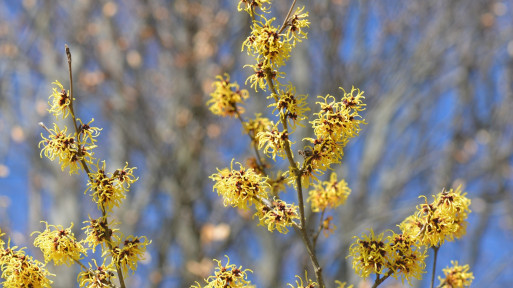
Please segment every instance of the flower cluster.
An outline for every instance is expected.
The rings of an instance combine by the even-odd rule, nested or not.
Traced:
[[[254,12],[256,8],[258,8],[263,12],[268,12],[270,8],[270,4],[271,0],[240,0],[238,6],[238,11],[245,11],[252,16],[253,16],[255,12]]]
[[[89,220],[84,222],[86,238],[80,241],[76,239],[70,227],[65,229],[61,226],[50,225],[45,222],[46,228],[41,232],[36,231],[32,234],[39,234],[35,237],[34,245],[42,251],[46,263],[53,261],[56,265],[65,264],[70,265],[75,263],[79,264],[82,270],[77,279],[81,286],[94,287],[114,287],[113,279],[118,278],[121,287],[125,287],[123,274],[136,270],[138,262],[143,259],[147,247],[151,242],[145,237],[137,237],[133,236],[123,237],[119,230],[111,227],[120,223],[108,220],[114,207],[118,207],[125,198],[126,194],[133,183],[139,179],[134,176],[134,168],[129,167],[127,162],[124,167],[115,170],[111,173],[106,172],[105,162],[93,157],[91,150],[96,147],[97,138],[102,130],[92,126],[93,119],[86,123],[76,117],[73,111],[74,98],[72,97],[73,91],[66,91],[59,82],[53,82],[57,87],[53,89],[49,103],[51,107],[49,111],[56,117],[68,118],[70,114],[74,129],[74,133],[67,133],[67,127],[61,129],[55,123],[52,130],[41,124],[49,134],[40,142],[41,154],[52,160],[58,159],[63,169],[70,166],[70,174],[77,173],[81,169],[87,172],[88,187],[86,193],[90,190],[90,195],[93,201],[97,206],[101,216],[95,219],[89,216]],[[101,245],[103,265],[97,265],[95,258],[88,263],[89,269],[81,261],[90,249],[95,252],[97,245]],[[42,285],[35,282],[31,285],[18,285],[15,287],[39,287],[48,286],[45,281],[41,280]],[[4,274],[8,267],[6,263],[3,267]],[[31,283],[21,279],[19,283]],[[228,84],[228,91],[234,85]],[[69,61],[71,56],[67,50]]]
[[[350,93],[344,91],[344,95],[340,101],[336,101],[335,97],[328,95],[325,97],[320,96],[319,98],[323,99],[323,102],[317,102],[321,108],[320,112],[316,113],[317,119],[310,122],[313,126],[315,135],[319,138],[330,138],[337,142],[346,143],[348,139],[357,136],[360,130],[360,124],[365,124],[358,112],[364,111],[366,105],[363,102],[364,97],[363,92],[353,87]]]
[[[469,208],[471,200],[464,196],[467,194],[461,192],[461,187],[458,188],[440,192],[434,198],[433,202],[428,203],[426,197],[422,196],[425,200],[425,204],[419,205],[415,214],[408,217],[399,225],[403,233],[411,236],[422,245],[436,247],[444,243],[444,240],[453,241],[454,237],[459,238],[465,234],[466,230],[466,219],[471,210]]]
[[[335,97],[328,95],[325,97],[319,96],[324,102],[317,102],[320,106],[320,111],[313,114],[318,117],[311,122],[316,139],[306,138],[307,141],[313,144],[313,146],[306,146],[312,151],[312,155],[307,158],[308,168],[313,171],[319,169],[323,171],[329,168],[331,164],[339,163],[343,155],[343,148],[347,143],[350,138],[357,136],[361,129],[359,125],[365,124],[365,120],[361,118],[360,112],[365,109],[363,92],[358,89],[352,88],[351,92],[347,93],[341,88],[344,92],[344,95],[340,101],[336,101]]]
[[[79,273],[77,279],[78,284],[79,283],[80,287],[97,288],[107,288],[114,287],[114,283],[111,281],[116,278],[114,273],[115,269],[112,264],[110,265],[97,265],[96,259],[95,261],[93,258],[94,266],[94,269],[90,262],[89,265],[90,268],[86,270]]]
[[[253,287],[250,282],[247,278],[247,272],[253,272],[249,269],[242,269],[242,265],[238,267],[233,264],[228,263],[230,262],[228,255],[227,257],[226,255],[227,261],[226,265],[222,265],[220,260],[214,259],[214,260],[219,265],[215,269],[214,275],[210,276],[204,280],[206,282],[206,286],[202,286],[196,282],[196,285],[191,286],[191,288],[232,288],[249,288]]]
[[[383,239],[383,234],[375,235],[373,230],[371,230],[369,235],[363,234],[361,238],[355,237],[357,239],[350,247],[349,256],[353,258],[353,263],[352,261],[353,268],[357,274],[364,278],[368,277],[371,273],[378,274],[382,274],[384,268],[386,268],[386,260],[387,248],[388,248]]]
[[[257,63],[261,63],[262,67],[274,69],[284,65],[286,60],[290,57],[292,46],[285,38],[283,34],[278,34],[278,27],[273,26],[272,23],[276,18],[267,19],[261,15],[262,21],[254,21],[251,34],[243,43],[242,50],[247,49],[248,55],[255,56]]]
[[[71,98],[70,97],[70,92],[64,89],[63,85],[58,81],[51,83],[57,86],[57,87],[52,88],[54,92],[50,95],[48,105],[49,103],[50,108],[48,111],[56,117],[60,115],[64,118],[66,118],[70,111]]]
[[[107,217],[101,217],[97,219],[92,219],[89,215],[89,220],[83,223],[88,225],[82,228],[87,236],[84,241],[93,252],[94,253],[97,246],[99,245],[103,245],[102,249],[106,249],[105,244],[112,239],[113,240],[120,241],[119,237],[116,233],[120,229],[114,229],[111,227],[119,223],[107,223]]]
[[[347,184],[344,180],[337,181],[337,175],[333,172],[330,177],[329,181],[320,182],[320,181],[314,184],[314,189],[310,191],[307,201],[311,203],[313,212],[323,211],[328,208],[333,209],[345,203],[345,202],[351,191]]]
[[[451,261],[452,267],[443,268],[444,278],[440,277],[439,276],[440,284],[438,287],[443,288],[459,288],[470,287],[471,283],[474,278],[473,273],[468,271],[470,269],[468,264],[463,266],[458,265],[458,261]]]
[[[212,188],[217,191],[218,195],[223,197],[225,206],[229,205],[243,209],[248,209],[248,207],[262,199],[267,199],[268,191],[270,187],[267,181],[267,177],[262,176],[251,169],[247,169],[237,162],[239,166],[238,170],[233,170],[233,159],[232,161],[230,169],[217,170],[219,172],[209,177],[216,182]]]
[[[121,202],[125,199],[126,193],[129,189],[131,184],[135,182],[138,178],[134,178],[133,171],[136,168],[129,168],[127,163],[124,168],[118,169],[113,173],[106,173],[105,165],[105,161],[103,161],[101,166],[98,164],[96,165],[97,171],[89,174],[88,190],[92,193],[91,195],[94,202],[97,203],[99,210],[108,212],[112,211],[113,207],[118,207]]]
[[[19,250],[17,246],[10,247],[10,240],[6,247],[6,243],[2,240],[0,240],[0,269],[2,270],[1,277],[4,281],[0,284],[4,287],[51,287],[52,281],[48,279],[48,276],[56,276],[50,273],[44,268],[44,264],[39,261],[35,260],[30,256],[26,255],[23,248]],[[0,236],[3,236],[4,234],[0,232]]]
[[[44,221],[46,228],[42,233],[37,231],[32,234],[38,234],[34,241],[34,246],[40,248],[44,256],[45,262],[49,262],[53,260],[54,264],[57,265],[65,264],[69,266],[82,258],[82,255],[86,255],[86,250],[80,242],[76,240],[73,232],[71,231],[73,224],[69,227],[65,229],[60,225],[50,225]]]
[[[244,101],[249,98],[249,94],[247,90],[243,89],[239,89],[239,85],[235,82],[231,84],[229,75],[225,74],[224,78],[220,76],[215,77],[219,80],[213,82],[212,84],[215,88],[214,92],[210,93],[211,98],[207,101],[207,105],[210,105],[209,109],[213,114],[218,115],[225,117],[228,116],[232,117],[245,112],[244,108],[237,104],[244,104]]]
[[[244,123],[243,121],[243,126],[245,133],[249,134],[255,137],[258,133],[268,131],[273,125],[273,123],[268,118],[264,117],[263,118],[261,113],[256,113],[254,119],[247,119]]]
[[[392,275],[395,279],[400,278],[404,282],[405,278],[410,283],[410,278],[421,279],[422,275],[424,272],[425,266],[426,250],[418,247],[415,245],[415,241],[408,235],[398,234],[393,233],[392,235],[388,236],[385,242],[388,242],[387,251],[387,267],[392,271],[394,271]]]
[[[245,66],[253,68],[254,73],[245,81],[251,83],[257,92],[257,87],[264,91],[267,90],[266,86],[272,83],[267,83],[268,79],[275,79],[283,77],[284,73],[276,71],[279,67],[283,66],[290,56],[292,48],[299,42],[307,37],[307,33],[304,29],[309,26],[308,13],[303,13],[304,8],[299,8],[295,12],[281,28],[273,25],[275,18],[268,19],[263,15],[259,15],[260,20],[254,20],[251,29],[251,33],[242,44],[242,51],[246,50],[248,54],[255,58],[256,64]],[[254,17],[252,7],[248,12]],[[260,1],[252,1],[253,4]],[[258,7],[262,8],[260,2]],[[265,7],[262,11],[266,11]],[[283,28],[287,28],[285,32]]]
[[[271,233],[276,229],[281,233],[286,234],[288,231],[288,227],[292,226],[295,219],[299,219],[298,212],[298,207],[293,204],[288,204],[280,199],[276,199],[269,205],[261,204],[257,204],[257,212],[254,214],[261,220],[259,225],[266,226]]]
[[[295,281],[295,286],[289,283],[287,285],[293,288],[313,288],[318,287],[318,284],[310,279],[309,279],[307,274],[305,271],[305,282],[300,276],[296,275],[295,277],[299,279]]]
[[[289,135],[287,131],[280,131],[277,124],[274,124],[271,120],[271,125],[270,129],[266,131],[260,132],[256,135],[256,139],[258,143],[258,150],[263,148],[263,152],[274,160],[278,156],[283,158],[287,156],[285,150],[287,144],[290,148],[291,141],[289,139]]]
[[[39,142],[39,147],[43,146],[41,153],[42,158],[42,154],[52,161],[58,159],[59,162],[63,171],[67,166],[70,169],[69,174],[78,173],[78,171],[82,166],[81,160],[88,164],[92,163],[93,156],[92,149],[97,147],[94,144],[85,142],[80,143],[77,139],[74,134],[67,134],[67,127],[61,130],[54,122],[54,129],[48,129],[49,134],[48,138],[42,135],[43,140]]]
[[[410,282],[411,278],[420,279],[425,268],[426,248],[433,247],[437,249],[446,240],[450,241],[463,235],[465,231],[465,221],[469,212],[470,200],[465,197],[466,193],[462,194],[460,186],[458,188],[438,193],[432,203],[419,205],[415,214],[406,218],[399,226],[403,234],[393,234],[383,239],[383,233],[377,236],[371,231],[370,235],[359,238],[351,245],[349,257],[353,257],[353,269],[363,277],[367,277],[372,273],[386,277],[390,276]],[[472,274],[467,272],[469,266],[461,267],[456,263],[452,273],[446,272],[447,279],[443,280],[448,286],[441,287],[465,287],[461,286],[449,286],[453,283],[459,283],[457,279],[465,279],[471,281]]]
[[[126,274],[129,268],[133,272],[135,272],[137,268],[137,264],[140,260],[144,259],[146,248],[151,242],[145,237],[140,237],[128,236],[123,242],[122,247],[119,243],[116,247],[114,247],[110,253],[112,254],[113,261]],[[106,250],[103,254],[107,254]]]
[[[273,103],[268,106],[274,108],[272,113],[279,112],[278,116],[284,119],[288,119],[289,123],[292,124],[292,128],[295,128],[296,124],[303,127],[305,126],[300,121],[307,119],[305,113],[311,109],[305,106],[308,104],[306,103],[307,95],[296,95],[295,87],[290,84],[285,87],[284,91],[280,89],[278,91],[278,95],[273,94],[267,98],[273,98],[278,100],[274,103]]]
[[[363,234],[361,238],[354,237],[358,239],[351,245],[349,257],[353,257],[352,265],[355,270],[361,277],[365,278],[373,274],[392,276],[395,278],[399,278],[403,281],[406,280],[410,283],[411,278],[420,279],[425,267],[425,263],[426,251],[415,246],[415,242],[406,236],[399,234],[394,234],[384,238],[382,233],[377,235],[371,230],[369,235]]]
[[[287,27],[286,34],[287,39],[291,40],[294,47],[296,42],[301,42],[302,40],[307,38],[307,33],[304,29],[309,27],[310,22],[307,18],[309,14],[308,12],[303,13],[305,7],[297,8],[295,12],[290,19]]]

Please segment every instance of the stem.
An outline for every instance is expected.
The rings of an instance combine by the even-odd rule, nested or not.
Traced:
[[[251,140],[251,144],[253,147],[256,155],[257,163],[261,171],[264,175],[269,176],[266,172],[264,163],[256,145],[256,141],[255,136],[257,135],[251,135],[249,132],[248,135],[249,136]],[[241,114],[239,112],[236,106],[234,108],[238,119],[239,119],[243,127],[244,127],[244,123],[245,121]]]
[[[313,237],[313,246],[315,249],[317,242],[318,238],[320,234],[324,227],[323,226],[323,222],[326,209],[323,209],[321,213],[320,221],[318,230],[314,236]]]
[[[82,261],[73,258],[74,262],[78,264],[80,266],[81,266],[82,269],[86,270],[90,269],[88,268],[82,263],[80,262]]]
[[[72,69],[72,59],[70,50],[67,44],[65,46],[65,50],[67,57],[68,61],[68,65],[70,85],[70,103],[69,107],[73,122],[77,139],[78,147],[78,154],[80,155],[82,154],[80,142],[79,144],[79,130],[77,124],[77,120],[74,112],[73,105],[73,92]],[[112,255],[113,251],[113,247],[111,241],[111,236],[110,229],[106,223],[106,235],[107,237],[106,242]],[[125,288],[126,286],[124,282],[123,274],[120,268],[118,263],[115,263],[116,269],[120,283],[121,288]],[[80,161],[82,166],[88,177],[91,182],[92,180],[89,168],[86,161],[82,158]],[[102,216],[105,217],[106,221],[108,224],[106,212],[102,205]],[[80,265],[84,267],[86,266]]]
[[[296,0],[293,0],[293,3],[291,5],[287,15],[284,20],[284,21],[281,27],[278,32],[279,35],[283,30],[284,30],[287,25],[287,23],[289,19],[290,15],[291,15],[296,2]]]
[[[376,288],[377,287],[382,283],[388,278],[392,275],[392,271],[390,271],[382,278],[381,279],[379,274],[376,275],[376,279],[372,287],[372,288]]]
[[[433,246],[432,248],[434,252],[434,257],[432,273],[431,280],[431,286],[429,287],[433,288],[434,287],[435,277],[436,269],[437,257],[440,246]]]

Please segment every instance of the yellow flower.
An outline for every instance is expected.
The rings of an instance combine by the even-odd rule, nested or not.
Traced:
[[[448,214],[453,216],[453,220],[456,227],[456,230],[453,237],[459,238],[466,234],[466,226],[467,222],[465,221],[468,217],[468,215],[471,211],[469,208],[472,201],[466,197],[467,192],[462,194],[461,187],[462,186],[458,186],[455,190],[443,191],[437,194],[435,201],[437,203],[438,209],[437,209],[440,214]]]
[[[381,274],[386,267],[386,255],[388,247],[383,240],[383,233],[376,236],[372,230],[370,230],[370,235],[362,234],[361,238],[355,236],[356,240],[350,247],[348,256],[353,258],[352,264],[354,271],[363,278],[367,278],[371,273]]]
[[[271,0],[240,0],[238,4],[238,11],[242,11],[243,10],[245,11],[252,16],[254,15],[256,7],[257,8],[258,8],[263,12],[269,13],[267,12],[269,11],[271,4]]]
[[[34,246],[40,248],[44,256],[46,263],[53,260],[55,265],[65,264],[69,266],[77,260],[81,260],[82,254],[86,255],[86,250],[81,243],[77,241],[72,230],[73,224],[68,228],[64,229],[61,225],[50,225],[44,221],[46,228],[42,233],[37,231],[31,234],[38,234],[34,241]]]
[[[20,249],[16,246],[10,247],[10,238],[6,248],[5,246],[5,242],[0,239],[0,261],[1,277],[5,280],[1,283],[2,287],[8,288],[27,287],[41,288],[44,287],[51,287],[52,281],[48,279],[48,276],[56,276],[50,273],[45,269],[44,264],[39,261],[35,260],[30,256],[26,255],[23,248]],[[0,237],[4,235],[0,230]]]
[[[467,271],[470,269],[468,264],[463,266],[458,265],[458,261],[451,261],[452,267],[448,267],[443,270],[445,278],[438,277],[440,281],[440,285],[437,287],[446,288],[459,288],[470,287],[471,284],[474,278],[473,273]]]
[[[51,83],[59,87],[53,87],[53,92],[49,99],[48,103],[50,107],[48,111],[56,117],[62,114],[62,118],[67,117],[70,111],[69,107],[71,103],[70,95],[68,90],[67,92],[59,81],[54,81],[56,82]]]
[[[322,221],[321,226],[324,236],[327,237],[337,228],[334,224],[332,224],[333,217],[332,216],[328,216]]]
[[[262,63],[261,65],[263,69],[269,68],[274,69],[284,65],[286,60],[290,57],[290,53],[292,46],[287,40],[284,34],[278,34],[278,28],[273,26],[272,23],[276,18],[267,19],[261,15],[262,21],[254,21],[253,23],[251,35],[243,42],[242,51],[246,49],[248,54],[255,57],[257,63]]]
[[[318,284],[310,279],[308,278],[306,270],[305,272],[305,280],[303,283],[303,279],[300,276],[296,275],[295,277],[299,279],[299,282],[298,280],[294,281],[296,282],[296,285],[295,286],[289,283],[286,284],[293,288],[313,288],[318,287]]]
[[[129,168],[127,162],[126,162],[124,167],[119,169],[115,170],[111,177],[115,178],[117,181],[117,183],[115,183],[124,187],[125,191],[129,189],[132,184],[138,180],[133,174],[133,170],[137,169],[136,168],[136,167]]]
[[[293,204],[289,204],[279,199],[275,199],[269,206],[259,203],[256,205],[257,211],[254,216],[258,217],[260,221],[259,225],[266,226],[269,231],[272,232],[276,229],[280,233],[284,234],[288,233],[288,227],[293,225],[295,219],[299,219],[298,212],[298,206]]]
[[[94,138],[98,137],[102,128],[95,127],[91,126],[91,123],[95,121],[93,119],[87,123],[84,124],[81,119],[77,119],[80,123],[78,127],[79,134],[79,138],[81,143],[87,143],[89,140],[89,143],[94,144],[97,140]]]
[[[111,280],[116,278],[114,273],[116,268],[111,265],[97,265],[96,260],[93,258],[94,265],[94,269],[90,262],[89,265],[90,268],[85,271],[82,271],[78,274],[77,281],[81,287],[94,288],[108,288],[115,287]]]
[[[304,28],[308,28],[310,23],[308,19],[308,12],[302,13],[304,9],[304,6],[300,8],[298,7],[295,12],[291,17],[288,22],[288,24],[286,36],[289,42],[292,41],[292,46],[296,46],[296,41],[300,43],[303,39],[307,39],[307,34],[304,30]]]
[[[330,168],[332,164],[340,163],[343,155],[343,145],[341,145],[330,138],[325,139],[321,138],[320,139],[304,138],[303,140],[311,143],[315,146],[306,146],[304,150],[299,153],[305,158],[304,164],[304,170],[312,172],[313,173],[306,173],[305,177],[306,176],[316,179],[315,175],[321,175],[320,171],[324,171]]]
[[[330,181],[319,182],[316,184],[314,184],[314,190],[310,191],[307,201],[311,203],[313,212],[319,212],[324,210],[328,208],[333,209],[345,203],[346,200],[351,191],[347,184],[344,180],[337,181],[337,175],[333,172],[330,177]]]
[[[125,274],[127,273],[129,268],[132,272],[135,272],[137,268],[137,264],[139,261],[144,259],[146,248],[152,241],[148,241],[146,237],[139,237],[129,236],[123,241],[123,246],[119,245],[113,248],[111,252],[113,261],[118,265]],[[107,249],[103,254],[103,256],[109,252]]]
[[[245,133],[249,134],[253,139],[255,138],[258,133],[267,131],[274,126],[273,125],[273,124],[268,118],[260,116],[263,114],[259,113],[255,113],[255,119],[249,119],[245,122],[243,122],[243,126]],[[255,143],[253,144],[259,144],[257,143],[259,142]]]
[[[321,107],[320,112],[314,114],[318,118],[310,122],[312,124],[315,134],[318,139],[332,139],[343,146],[346,144],[348,139],[357,136],[360,130],[360,124],[365,124],[365,120],[361,119],[359,112],[365,109],[365,104],[361,101],[364,99],[363,92],[353,87],[350,93],[347,93],[341,88],[344,92],[344,95],[341,101],[336,101],[335,97],[328,95],[326,97],[318,96],[325,101],[323,102],[317,102]]]
[[[388,244],[387,255],[387,268],[393,272],[392,276],[397,279],[400,278],[402,281],[407,280],[410,285],[411,278],[422,279],[422,273],[425,273],[424,269],[426,265],[424,261],[426,257],[426,250],[415,246],[415,239],[407,235],[393,233],[392,235],[387,237],[385,242]]]
[[[213,187],[213,190],[217,190],[218,195],[223,196],[225,206],[230,205],[233,207],[238,207],[242,209],[246,209],[258,199],[266,199],[270,188],[267,177],[261,176],[252,169],[245,169],[241,164],[237,162],[240,167],[238,171],[233,169],[233,160],[232,160],[230,169],[226,168],[222,170],[217,169],[219,172],[209,177],[216,182]]]
[[[242,266],[238,267],[233,264],[229,264],[230,261],[228,256],[224,256],[228,259],[226,265],[222,265],[220,260],[213,259],[219,265],[215,269],[214,275],[210,276],[204,280],[207,285],[203,288],[248,288],[253,287],[250,282],[247,278],[247,272],[253,272],[249,269],[242,269]],[[191,286],[191,288],[201,288],[202,286],[196,282],[196,285]]]
[[[255,89],[255,91],[258,91],[257,87],[264,91],[268,90],[266,86],[271,84],[267,82],[268,75],[274,81],[273,85],[278,88],[280,84],[277,78],[284,78],[285,74],[284,72],[280,72],[271,68],[262,66],[265,64],[262,61],[257,64],[253,65],[244,65],[244,67],[249,67],[253,69],[253,73],[246,79],[245,84],[250,83],[250,87]]]
[[[138,179],[134,177],[133,172],[134,168],[127,168],[127,163],[123,169],[118,169],[113,173],[106,173],[105,168],[105,161],[102,161],[102,165],[96,164],[97,172],[89,174],[88,188],[86,191],[91,191],[93,200],[98,205],[98,209],[108,212],[112,211],[113,207],[118,207],[121,202],[126,198],[126,192],[128,192],[130,185]]]
[[[77,142],[75,136],[72,134],[67,135],[67,126],[62,131],[54,122],[54,128],[47,130],[51,133],[48,138],[44,137],[41,133],[43,140],[39,142],[39,147],[44,146],[41,150],[40,156],[45,156],[52,161],[58,158],[62,171],[67,167],[71,168],[69,174],[78,173],[78,171],[81,167],[81,161],[85,161],[87,163],[92,163],[93,157],[92,149],[97,147],[92,144],[88,145],[82,144]]]
[[[87,226],[83,227],[82,230],[85,230],[86,238],[83,242],[87,243],[89,248],[94,252],[97,245],[102,245],[103,248],[107,248],[105,246],[109,234],[111,241],[119,241],[119,237],[116,233],[120,229],[112,229],[112,225],[120,224],[116,222],[108,224],[106,217],[101,217],[97,219],[92,219],[89,215],[89,220],[82,223],[87,223]]]
[[[291,145],[291,141],[289,139],[288,134],[285,130],[280,132],[278,128],[278,124],[271,123],[272,127],[266,131],[260,132],[256,135],[256,139],[258,142],[258,149],[263,149],[264,154],[271,158],[275,160],[276,156],[284,158],[286,157],[286,145]]]
[[[422,196],[425,200],[425,204],[417,205],[417,213],[406,218],[399,226],[404,234],[414,237],[420,245],[436,247],[441,245],[446,241],[453,241],[454,237],[459,238],[466,233],[466,219],[470,211],[469,206],[471,200],[465,197],[466,193],[461,194],[461,189],[459,186],[456,190],[444,191],[438,193],[432,203],[428,203],[426,197]]]
[[[228,74],[225,74],[225,78],[219,75],[216,78],[219,80],[212,83],[215,88],[214,92],[210,93],[211,98],[207,101],[207,105],[211,105],[209,108],[213,114],[218,115],[225,117],[228,116],[232,117],[238,114],[243,114],[245,110],[239,104],[244,104],[244,100],[249,99],[249,92],[244,89],[240,90],[239,86],[236,82],[232,83],[230,82],[230,78]]]
[[[310,110],[310,108],[306,107],[307,103],[306,102],[307,95],[296,95],[295,87],[290,84],[287,85],[285,90],[279,89],[278,91],[279,95],[273,94],[267,98],[277,98],[278,100],[274,103],[269,105],[269,107],[274,107],[273,113],[277,111],[279,116],[284,118],[291,122],[293,128],[295,128],[297,122],[301,127],[305,127],[301,123],[301,121],[307,119],[305,112]]]
[[[346,282],[342,282],[338,280],[337,280],[334,282],[338,285],[337,286],[336,288],[353,288],[353,285],[350,285],[346,287],[347,282],[346,284]]]

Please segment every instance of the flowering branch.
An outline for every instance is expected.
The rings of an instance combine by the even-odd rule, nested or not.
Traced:
[[[70,50],[67,44],[65,46],[65,51],[67,56],[70,86],[70,103],[69,107],[73,122],[76,134],[78,139],[80,132],[79,128],[77,124],[77,120],[74,112],[73,103],[73,89],[72,66],[72,59]],[[112,254],[114,252],[111,237],[111,231],[106,223],[105,230],[106,242],[108,246]],[[121,270],[118,263],[115,263],[116,270],[119,280],[121,288],[125,288],[126,286],[124,282],[123,272]],[[83,157],[80,161],[83,168],[90,181],[94,181],[91,175],[90,170],[85,160]],[[102,202],[101,209],[102,217],[107,218],[106,210]],[[79,156],[81,153],[81,146],[79,146]],[[82,265],[80,266],[86,267]]]

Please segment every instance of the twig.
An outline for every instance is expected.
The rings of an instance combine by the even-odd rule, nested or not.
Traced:
[[[437,257],[439,248],[441,248],[438,246],[433,246],[432,248],[434,252],[433,269],[432,268],[431,282],[431,286],[429,287],[433,288],[434,286],[436,270]]]
[[[323,229],[323,222],[326,209],[322,209],[320,220],[319,227],[316,233],[313,237],[313,246],[315,249],[317,242],[318,238]]]
[[[291,15],[296,2],[296,0],[293,0],[293,3],[291,5],[287,15],[285,18],[283,23],[280,29],[279,30],[278,34],[279,34],[284,30],[287,25],[287,23],[289,19],[290,15]]]

